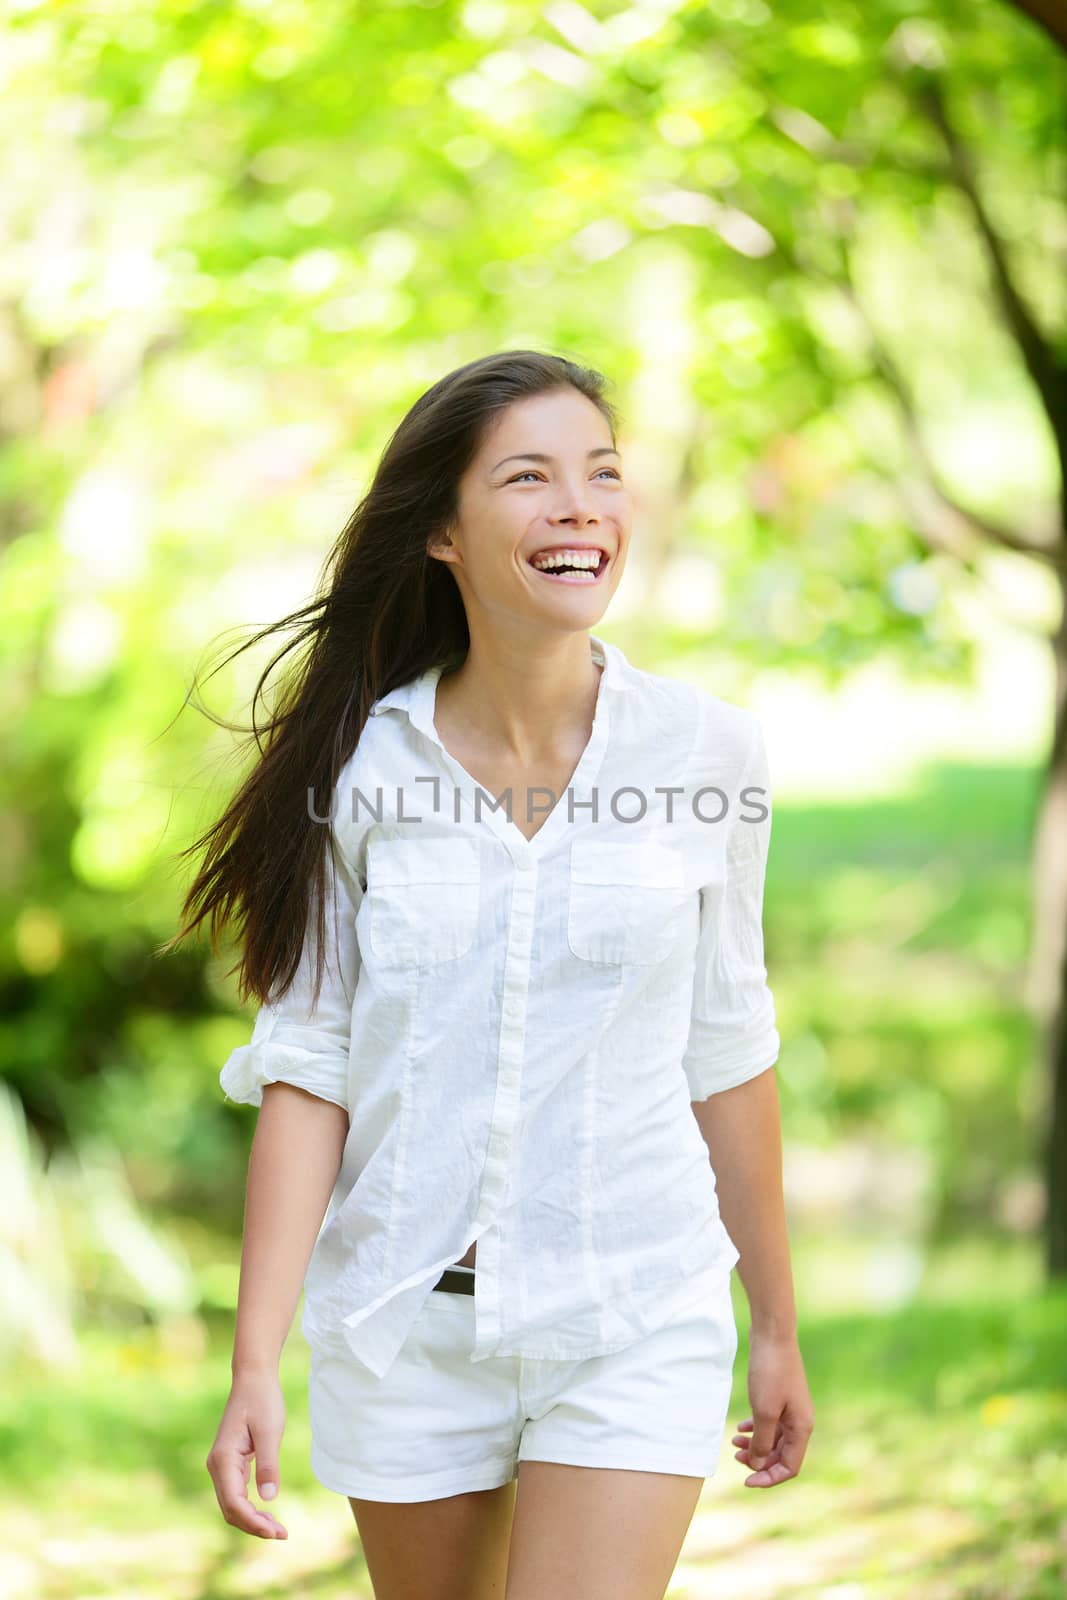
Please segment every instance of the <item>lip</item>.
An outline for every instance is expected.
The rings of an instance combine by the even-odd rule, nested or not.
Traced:
[[[565,584],[570,586],[591,587],[600,583],[609,569],[612,558],[609,552],[598,543],[586,541],[572,541],[543,547],[527,556],[527,564],[536,575],[547,581],[558,585]],[[592,576],[582,576],[543,571],[533,566],[533,561],[538,556],[554,550],[598,551],[601,556],[601,563]]]

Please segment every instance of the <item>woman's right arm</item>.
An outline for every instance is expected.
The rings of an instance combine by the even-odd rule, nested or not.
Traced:
[[[340,1168],[349,1122],[347,1110],[283,1081],[266,1086],[250,1151],[232,1369],[235,1379],[243,1373],[276,1373],[317,1236]]]
[[[263,1499],[276,1496],[280,1475],[279,1462],[285,1415],[278,1374],[281,1353],[293,1319],[306,1271],[340,1167],[349,1124],[348,1111],[284,1081],[266,1084],[250,1151],[230,1396],[207,1462],[223,1516],[233,1525],[262,1537],[288,1537],[284,1526],[267,1513],[255,1509],[248,1497],[248,1478],[254,1457],[258,1492]]]
[[[247,1488],[253,1457],[259,1494],[272,1499],[280,1482],[278,1463],[286,1416],[277,1368],[314,1247],[340,1168],[349,1125],[349,1057],[352,1007],[360,967],[355,926],[363,889],[334,839],[327,853],[327,962],[318,999],[313,994],[314,936],[307,937],[294,981],[279,1001],[261,1006],[249,1043],[234,1050],[219,1077],[229,1099],[260,1108],[249,1160],[230,1397],[206,1463],[225,1520],[259,1537],[288,1537],[282,1524],[250,1503]]]

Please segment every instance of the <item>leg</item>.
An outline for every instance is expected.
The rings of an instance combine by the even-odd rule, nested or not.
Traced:
[[[503,1600],[516,1485],[513,1481],[498,1488],[457,1494],[429,1501],[393,1503],[348,1497],[356,1522],[375,1600]]]
[[[505,1600],[653,1600],[662,1600],[669,1584],[703,1486],[703,1478],[665,1473],[563,1465],[530,1459],[520,1464]]]

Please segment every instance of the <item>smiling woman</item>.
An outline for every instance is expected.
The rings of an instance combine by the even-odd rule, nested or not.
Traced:
[[[504,663],[483,658],[491,636],[478,637],[504,559],[512,557],[540,580],[545,590],[596,590],[596,610],[566,609],[558,615],[573,629],[597,621],[617,586],[624,567],[631,526],[632,507],[619,465],[620,453],[615,443],[589,442],[610,431],[606,419],[589,398],[573,388],[534,396],[509,408],[493,427],[460,483],[457,516],[449,532],[431,546],[431,554],[451,564],[473,635],[466,682],[481,658],[495,680]],[[513,661],[500,700],[515,705],[515,691],[528,682],[528,668],[522,663],[529,644],[542,633],[554,611],[542,614],[539,600],[536,617],[517,596],[513,601]],[[552,449],[520,448],[494,460],[500,447],[528,444],[535,437]],[[539,467],[507,472],[503,469],[515,462],[537,462]],[[550,692],[559,706],[559,689]]]
[[[740,808],[768,790],[760,723],[742,708],[641,669],[594,632],[625,569],[633,515],[602,378],[561,358],[519,351],[486,358],[445,377],[412,406],[328,563],[325,594],[293,618],[311,647],[271,723],[263,756],[206,840],[208,857],[187,898],[188,927],[244,912],[242,988],[261,1002],[251,1037],[221,1068],[229,1099],[261,1108],[250,1165],[232,1388],[207,1464],[226,1520],[263,1537],[285,1536],[281,1524],[249,1502],[243,1482],[253,1455],[261,1493],[276,1483],[283,1418],[276,1364],[303,1283],[314,1473],[351,1502],[378,1600],[418,1593],[525,1599],[546,1594],[661,1600],[704,1479],[718,1465],[737,1343],[729,1275],[741,1255],[719,1212],[716,1177],[691,1105],[765,1081],[780,1044],[762,950],[761,909],[770,806],[752,820]],[[543,1562],[548,1550],[574,1578],[567,1590]],[[716,817],[700,805],[710,793],[726,803]]]

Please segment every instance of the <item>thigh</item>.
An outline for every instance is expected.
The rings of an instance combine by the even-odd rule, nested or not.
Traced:
[[[519,1475],[506,1600],[533,1600],[550,1593],[554,1600],[663,1600],[706,1478],[715,1472],[722,1448],[738,1338],[727,1273],[708,1277],[695,1302],[683,1307],[660,1328],[619,1351],[554,1368],[551,1363],[524,1364],[527,1415],[519,1450]]]
[[[349,1497],[375,1600],[503,1600],[516,1487],[514,1480],[498,1488],[449,1496],[424,1502],[390,1503]]]
[[[563,1465],[527,1459],[520,1463],[505,1600],[654,1600],[662,1600],[672,1576],[703,1485],[703,1478],[685,1475]]]

